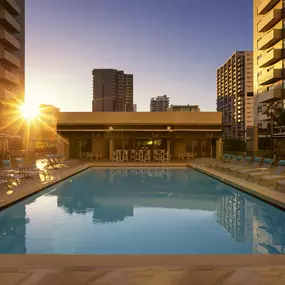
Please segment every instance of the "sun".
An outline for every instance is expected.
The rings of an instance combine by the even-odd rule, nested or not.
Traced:
[[[39,107],[34,105],[29,104],[25,104],[20,107],[20,108],[22,116],[27,120],[31,120],[35,118],[39,115],[40,111],[39,113]]]

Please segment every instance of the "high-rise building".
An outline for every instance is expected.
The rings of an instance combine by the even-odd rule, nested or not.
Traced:
[[[126,74],[122,71],[114,69],[95,69],[92,71],[93,79],[93,91],[92,112],[133,112],[133,74]]]
[[[246,130],[254,125],[254,108],[253,85],[253,57],[251,51],[237,51],[219,68],[217,70],[217,111],[222,112],[223,116],[224,136],[229,139],[239,139],[246,140]]]
[[[166,112],[169,107],[169,97],[168,97],[165,95],[161,96],[159,96],[151,98],[150,103],[150,112]]]
[[[126,112],[130,112],[134,111],[133,108],[133,75],[131,74],[125,74],[125,98],[124,107]]]
[[[200,112],[200,110],[199,105],[191,105],[187,104],[189,105],[171,105],[168,109],[167,111],[176,112],[180,111],[181,112]]]
[[[285,43],[284,35],[285,19],[284,11],[285,5],[285,0],[254,0],[253,3],[253,20],[254,72],[254,91],[256,107],[255,122],[259,129],[259,131],[268,131],[271,129],[270,124],[270,119],[266,112],[267,107],[274,105],[278,108],[285,108],[285,99],[284,95],[285,83],[284,73],[285,67],[284,51]]]
[[[1,0],[0,3],[0,116],[1,114],[0,124],[3,131],[9,132],[11,128],[17,128],[9,123],[14,120],[19,109],[17,105],[23,104],[24,99],[25,81],[25,0]]]

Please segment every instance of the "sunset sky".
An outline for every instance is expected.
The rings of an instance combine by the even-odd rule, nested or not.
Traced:
[[[26,6],[26,98],[27,102],[52,104],[64,111],[91,111],[92,93],[92,68],[111,68],[122,69],[127,73],[134,73],[134,100],[138,107],[138,111],[148,111],[150,97],[166,94],[171,97],[171,104],[199,104],[202,110],[216,110],[216,69],[228,59],[235,50],[252,50],[252,0],[246,0],[171,0],[28,0]]]

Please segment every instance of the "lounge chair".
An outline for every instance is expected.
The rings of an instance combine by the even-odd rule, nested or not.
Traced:
[[[275,188],[277,191],[280,186],[283,188],[285,187],[285,180],[280,180],[282,181],[278,181],[276,185],[276,188]]]
[[[240,164],[229,165],[225,170],[227,173],[234,172],[239,170],[248,168],[253,163],[254,159],[255,158],[251,157],[248,156],[244,158],[240,163]]]
[[[18,172],[20,171],[15,169],[11,166],[11,161],[9,160],[2,160],[2,164],[3,166],[2,171],[0,175],[0,179],[3,179],[7,181],[8,184],[11,181],[19,185],[22,183],[20,182],[25,182],[25,176],[24,176]]]
[[[260,163],[259,158],[253,157],[248,157],[248,155],[245,159],[244,163],[240,166],[234,166],[232,167],[227,169],[227,172],[231,174],[237,174],[238,171],[244,169],[254,168],[257,167],[258,163]],[[258,161],[258,162],[256,161],[257,159]]]
[[[246,179],[249,180],[255,177],[259,177],[265,174],[270,174],[271,169],[274,169],[273,162],[274,164],[274,160],[272,159],[264,159],[264,160],[260,168],[257,168],[257,169],[246,174]]]
[[[205,166],[211,168],[216,167],[218,165],[232,161],[235,157],[234,155],[226,154],[225,154],[222,160],[213,160],[215,159],[208,160],[205,162]]]
[[[285,160],[281,160],[277,163],[279,164],[275,167],[273,166],[269,167],[267,172],[266,170],[254,172],[248,174],[247,180],[254,182],[255,181],[259,181],[259,185],[263,179],[264,178],[270,181],[271,180],[273,180],[281,176],[282,179],[282,174],[283,172],[285,176]],[[265,158],[264,162],[265,164],[267,160]]]
[[[60,156],[56,155],[53,158],[54,162],[56,163],[59,168],[69,168],[70,166],[67,160],[64,159],[59,157]]]
[[[61,161],[58,156],[59,155],[53,154],[49,154],[51,155],[46,155],[47,163],[46,168],[56,169],[61,168],[69,168],[70,166],[66,164],[67,163]]]
[[[278,162],[278,166],[269,174],[267,174],[261,177],[259,181],[260,186],[261,185],[266,183],[267,182],[277,182],[278,180],[280,181],[285,179],[285,160],[281,160]]]
[[[18,165],[19,173],[27,177],[35,178],[36,177],[40,178],[40,176],[38,175],[42,174],[46,180],[47,176],[49,179],[51,178],[50,173],[48,167],[44,167],[41,169],[38,168],[36,164],[37,163],[29,163],[25,162],[23,158],[16,158],[15,160]]]
[[[217,165],[216,164],[216,168],[222,171],[228,169],[230,167],[238,166],[242,166],[242,164],[245,160],[245,158],[241,156],[237,156],[233,158],[230,163],[225,163]]]
[[[248,173],[253,172],[267,171],[271,166],[273,162],[273,160],[270,160],[268,163],[264,164],[264,159],[259,157],[255,157],[253,162],[250,166],[249,168],[237,170],[236,173],[236,177],[243,176],[245,175],[247,178]]]

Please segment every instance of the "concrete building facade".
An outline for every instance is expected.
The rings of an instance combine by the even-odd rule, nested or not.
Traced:
[[[168,109],[167,111],[176,112],[200,112],[200,110],[199,105],[191,105],[187,104],[189,105],[171,105]]]
[[[15,120],[15,116],[18,115],[19,110],[18,106],[23,103],[24,99],[25,81],[25,0],[1,0],[0,3],[0,108],[1,120],[0,124],[3,132],[8,132],[17,127],[9,123]]]
[[[239,139],[246,140],[246,130],[254,125],[254,108],[253,85],[253,55],[252,51],[237,51],[219,68],[217,70],[217,111],[222,112],[223,116],[224,137],[228,139]]]
[[[260,132],[267,132],[271,129],[270,124],[270,119],[266,112],[266,108],[273,105],[278,108],[285,108],[284,87],[285,89],[284,70],[284,49],[285,41],[284,37],[285,17],[284,10],[285,4],[285,0],[253,0],[253,36],[254,58],[254,91],[256,108],[255,119],[256,124]]]
[[[113,69],[95,69],[92,71],[93,79],[93,91],[92,112],[133,112],[133,74],[125,74],[124,71]]]
[[[166,95],[162,95],[164,96],[159,96],[151,98],[150,103],[150,112],[164,112],[168,110],[169,106],[169,97]]]
[[[64,143],[59,149],[60,153],[64,153],[65,157],[80,158],[81,153],[80,148],[81,142],[85,142],[89,149],[86,149],[86,152],[100,153],[104,159],[112,159],[113,150],[124,149],[128,150],[135,149],[140,146],[142,142],[160,142],[158,143],[152,143],[150,147],[157,147],[163,149],[167,149],[170,153],[172,159],[178,159],[180,153],[191,152],[194,157],[215,157],[220,158],[222,154],[221,147],[222,114],[218,112],[144,112],[106,112],[102,113],[94,112],[60,112],[58,115],[57,128],[57,132]]]

